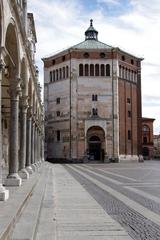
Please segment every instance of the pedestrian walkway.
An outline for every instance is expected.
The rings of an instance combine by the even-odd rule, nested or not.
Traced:
[[[76,180],[64,169],[62,165],[56,165],[54,168],[54,179],[55,207],[54,214],[56,234],[56,239],[61,240],[123,240],[127,240],[131,239],[128,235],[119,224],[110,217],[102,208]]]
[[[131,239],[121,226],[106,213],[102,208],[89,194],[78,181],[75,180],[62,165],[58,164],[54,165],[46,162],[42,166],[40,170],[33,177],[14,193],[6,203],[1,203],[0,207],[0,240],[4,239],[21,240],[32,240],[30,239],[40,240],[44,239],[49,240],[82,240],[129,240]],[[5,229],[6,235],[1,229]],[[9,230],[7,233],[7,226]]]
[[[18,220],[26,205],[30,200],[30,198],[36,186],[39,181],[43,171],[42,167],[35,171],[26,182],[24,179],[21,186],[19,187],[7,187],[8,190],[9,188],[9,198],[6,202],[0,201],[0,240],[11,239],[10,236],[11,235],[17,220]],[[3,171],[3,177],[7,176],[6,175],[6,171]]]

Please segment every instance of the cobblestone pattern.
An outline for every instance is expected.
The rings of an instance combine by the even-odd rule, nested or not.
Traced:
[[[86,179],[79,174],[70,169],[66,167],[66,168],[84,187],[94,198],[103,208],[103,209],[117,221],[120,223],[133,239],[138,240],[160,240],[160,226],[157,225],[137,212],[126,206],[122,201],[118,200],[114,197],[100,188],[98,187],[90,181]],[[103,180],[99,177],[95,177],[95,175],[87,173],[85,170],[82,171],[102,182],[110,186],[111,187],[115,187],[115,185],[107,181]],[[118,188],[119,191],[119,185],[117,188]]]

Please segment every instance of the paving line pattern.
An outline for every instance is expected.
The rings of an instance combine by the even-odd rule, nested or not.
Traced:
[[[127,196],[133,200],[137,202],[145,207],[150,210],[159,215],[160,215],[160,203],[157,201],[153,201],[155,200],[151,198],[151,196],[147,198],[146,195],[147,194],[140,193],[142,194],[138,194],[138,190],[136,194],[135,191],[132,191],[124,187],[128,185],[127,183],[125,184],[119,181],[118,187],[116,183],[117,182],[112,182],[112,184],[108,182],[107,183],[108,184],[113,188],[119,192],[126,195]],[[91,170],[86,168],[86,165],[85,168],[82,168],[85,172],[88,172],[91,176],[93,175],[99,178],[106,180],[106,181],[102,181],[105,182],[105,184],[108,179],[108,176],[106,179],[106,176],[101,176],[101,174],[97,173],[98,172],[94,169]],[[82,166],[80,166],[76,165],[76,167],[80,169]],[[144,185],[146,185],[145,182]]]
[[[97,169],[99,172],[107,174],[118,177],[122,179],[128,180],[132,182],[136,182],[138,181],[133,178],[127,177],[113,172],[105,170],[98,168]],[[88,166],[84,166],[87,167],[89,169],[93,170],[93,167]]]
[[[89,181],[93,185],[97,187],[96,191],[103,195],[104,199],[103,200],[106,204],[102,204],[105,210],[110,214],[124,226],[135,240],[147,240],[145,239],[154,240],[160,240],[160,216],[158,215],[129,198],[108,186],[107,186],[99,180],[98,180],[86,173],[86,168],[82,167],[72,165],[72,166],[67,165],[65,168],[70,169],[75,178],[78,172],[79,178],[78,180],[82,182],[80,183],[85,185],[85,179]],[[94,195],[94,197],[98,199],[98,197]],[[100,199],[99,202],[103,202]]]
[[[54,172],[55,176],[54,181],[55,211],[56,233],[56,240],[130,240],[132,239],[120,225],[103,210],[103,209],[85,189],[81,185],[63,166],[56,164],[54,167]]]

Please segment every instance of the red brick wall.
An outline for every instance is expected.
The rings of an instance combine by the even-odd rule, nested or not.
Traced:
[[[119,80],[119,140],[120,144],[119,148],[120,154],[131,154],[136,155],[137,153],[137,89],[136,85],[127,81],[120,79]],[[128,130],[131,130],[131,140],[128,140]],[[128,117],[128,111],[132,112],[131,113],[131,117]],[[127,98],[129,98],[131,103],[127,103]]]
[[[71,52],[71,54],[69,53],[63,54],[65,55],[58,56],[56,57],[55,55],[54,57],[50,59],[44,60],[44,67],[47,68],[51,67],[52,66],[56,64],[60,64],[60,63],[64,62],[63,57],[65,56],[65,61],[67,61],[71,58],[69,57],[79,59],[84,59],[84,55],[85,51],[77,51],[79,50]],[[106,58],[101,58],[104,59],[109,59],[116,58],[116,53],[113,54],[113,58],[111,52],[107,52],[102,50],[100,50],[97,52],[93,52],[93,51],[91,52],[86,50],[89,54],[89,59],[96,59],[100,60],[101,59],[100,54],[102,52],[104,52],[106,54]],[[55,62],[53,65],[53,61],[55,61]]]

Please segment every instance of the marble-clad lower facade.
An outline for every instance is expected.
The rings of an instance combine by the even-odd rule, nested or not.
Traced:
[[[38,71],[34,59],[33,48],[37,41],[36,36],[33,14],[27,14],[27,1],[21,0],[23,1],[1,1],[0,4],[0,200],[6,200],[9,196],[8,190],[6,190],[7,186],[20,186],[22,182],[22,179],[28,179],[30,174],[34,172],[39,162],[43,161],[44,130],[43,125],[43,106],[41,100],[40,85],[38,79]],[[2,168],[4,167],[8,169],[8,175],[6,179],[2,179]]]

